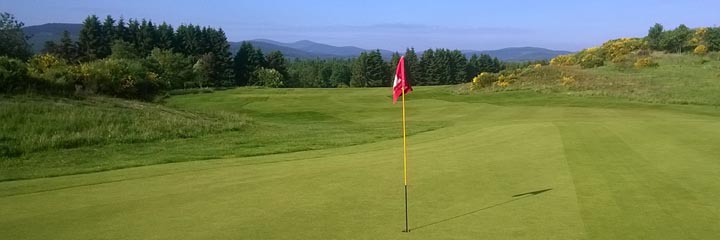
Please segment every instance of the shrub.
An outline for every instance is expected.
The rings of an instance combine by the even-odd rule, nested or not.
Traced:
[[[603,58],[603,54],[600,48],[596,47],[585,49],[578,53],[576,57],[579,61],[578,60],[579,65],[583,68],[592,68],[596,67],[603,66],[605,59]]]
[[[557,66],[568,66],[575,65],[577,62],[575,55],[569,54],[567,55],[561,55],[557,56],[550,61],[550,65]]]
[[[701,44],[702,45],[698,45],[694,50],[693,53],[697,55],[703,56],[707,54],[708,50],[706,46]]]
[[[283,76],[278,71],[274,69],[261,68],[255,71],[255,76],[257,76],[257,81],[255,85],[268,87],[275,88],[283,87],[284,85],[283,80]]]
[[[192,82],[195,78],[193,74],[192,65],[190,59],[179,53],[174,53],[169,50],[162,50],[155,48],[147,58],[147,63],[149,66],[150,70],[158,74],[158,80],[160,81],[170,89],[174,89],[183,88],[186,82]]]
[[[473,78],[473,82],[472,84],[474,89],[488,87],[492,85],[494,83],[498,81],[498,75],[496,74],[485,72],[483,72]]]
[[[104,59],[82,64],[76,68],[74,73],[78,83],[82,86],[83,90],[90,93],[96,93],[125,98],[147,100],[152,100],[160,91],[164,85],[158,79],[158,75],[147,70],[139,61],[124,59]]]
[[[635,68],[640,69],[650,67],[657,67],[658,65],[657,63],[652,60],[652,58],[648,57],[643,57],[645,58],[640,58],[633,64]]]
[[[608,59],[614,63],[618,63],[622,62],[626,60],[626,56],[633,52],[648,48],[647,42],[645,40],[637,38],[621,38],[619,39],[611,40],[604,43],[601,47],[604,57]]]
[[[560,84],[564,86],[574,85],[576,82],[575,78],[572,76],[562,76],[562,78],[560,80]]]
[[[28,72],[26,64],[21,61],[17,59],[10,58],[5,56],[0,56],[0,90],[7,92],[12,92],[17,90],[26,88],[27,86]]]

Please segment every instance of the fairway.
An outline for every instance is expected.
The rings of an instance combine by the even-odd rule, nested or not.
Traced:
[[[714,239],[720,237],[720,112],[718,107],[645,104],[602,98],[514,92],[455,95],[450,87],[419,87],[407,97],[410,233],[403,233],[404,219],[400,104],[392,105],[390,88],[354,89],[264,89],[242,88],[211,93],[174,96],[166,100],[166,107],[190,111],[222,111],[241,114],[251,120],[252,129],[183,140],[124,145],[99,146],[97,151],[74,150],[58,151],[54,157],[72,159],[78,156],[107,156],[120,162],[124,159],[150,159],[135,167],[62,176],[0,182],[0,239]],[[198,161],[173,162],[172,157]],[[45,155],[30,155],[40,159],[53,159]],[[200,149],[222,149],[210,154]]]

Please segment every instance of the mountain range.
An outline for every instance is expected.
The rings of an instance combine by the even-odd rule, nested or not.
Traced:
[[[350,58],[355,57],[366,51],[373,51],[376,49],[364,49],[352,46],[344,46],[340,47],[304,40],[290,43],[286,43],[265,39],[248,40],[255,48],[259,48],[266,53],[273,51],[281,51],[287,58],[310,59]],[[556,56],[571,53],[568,51],[561,51],[535,47],[513,47],[494,50],[486,50],[482,51],[474,50],[461,50],[468,57],[474,54],[487,54],[503,61],[525,61],[551,59]],[[44,46],[45,41],[58,41],[62,37],[63,31],[67,30],[73,39],[77,39],[83,24],[57,23],[49,23],[47,24],[24,27],[23,30],[26,35],[30,36],[29,42],[31,43],[35,52],[40,52]],[[234,53],[240,48],[241,42],[229,42],[231,52]],[[389,59],[393,52],[388,50],[378,49],[385,59]],[[418,51],[419,56],[422,51]]]

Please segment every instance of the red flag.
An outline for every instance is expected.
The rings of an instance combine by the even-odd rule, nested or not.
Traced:
[[[403,94],[406,94],[412,91],[412,88],[408,82],[405,74],[404,61],[404,55],[399,60],[397,67],[393,85],[393,104],[397,103],[397,99]]]

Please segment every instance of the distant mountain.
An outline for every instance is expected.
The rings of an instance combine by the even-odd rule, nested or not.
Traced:
[[[344,46],[340,47],[304,40],[290,43],[286,43],[265,39],[256,39],[248,41],[255,47],[261,49],[265,53],[273,51],[281,51],[286,58],[313,59],[348,58],[357,57],[362,52],[376,50],[374,49],[364,49],[352,46]],[[469,57],[473,54],[487,54],[503,61],[525,61],[550,59],[556,56],[571,53],[571,52],[532,47],[515,47],[496,50],[488,50],[484,51],[472,50],[463,50],[462,52]],[[35,52],[40,52],[44,46],[45,41],[60,41],[64,30],[69,31],[73,39],[77,40],[83,24],[53,23],[46,24],[24,27],[23,30],[26,35],[31,36],[29,41],[32,45]],[[241,42],[229,42],[231,54],[235,54],[240,46]],[[380,49],[381,54],[385,60],[389,60],[394,52]],[[418,51],[419,56],[422,51]]]
[[[71,38],[77,40],[80,31],[82,27],[82,24],[60,23],[49,23],[47,24],[32,26],[25,27],[22,29],[25,34],[30,37],[29,41],[32,46],[34,52],[40,52],[44,46],[46,41],[58,41],[62,38],[63,32],[66,30],[70,32]]]
[[[544,60],[551,59],[559,55],[573,53],[568,51],[552,50],[543,48],[531,47],[513,47],[511,48],[506,48],[495,50],[487,50],[483,51],[471,50],[465,50],[461,51],[469,58],[473,54],[487,54],[493,57],[497,57],[499,60],[506,61],[511,61],[516,62],[538,60]]]
[[[333,58],[348,58],[357,57],[360,53],[368,51],[374,51],[351,46],[346,46],[340,47],[304,40],[291,43],[286,43],[265,39],[256,39],[248,41],[253,44],[253,46],[261,49],[266,53],[272,51],[281,51],[287,58],[301,58],[299,59],[316,58],[326,59]],[[393,53],[393,52],[381,49],[380,51],[383,58],[390,59]],[[238,51],[239,43],[235,43],[231,44],[231,50]],[[238,47],[233,48],[234,44]]]

